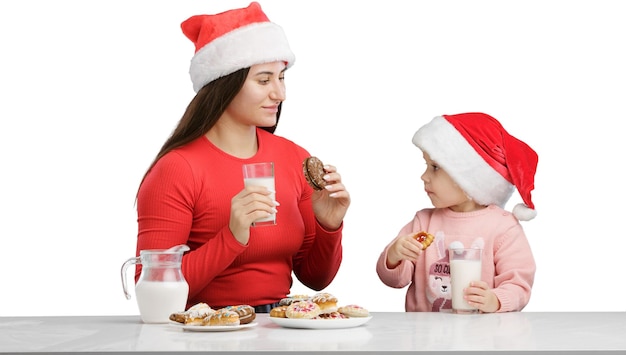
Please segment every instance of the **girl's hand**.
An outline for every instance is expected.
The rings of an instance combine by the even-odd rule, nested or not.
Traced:
[[[276,207],[278,203],[270,198],[271,192],[266,188],[262,186],[248,186],[232,198],[231,203],[231,208],[229,224],[229,228],[237,240],[244,245],[248,243],[250,234],[250,227],[255,220],[267,217],[277,212]]]
[[[398,237],[392,244],[388,250],[386,263],[388,268],[394,268],[403,260],[416,261],[423,251],[423,245],[415,239],[416,232],[412,234]]]
[[[350,195],[341,181],[341,176],[337,171],[336,167],[329,165],[324,165],[325,172],[324,179],[327,183],[325,189],[318,191],[314,191],[312,197],[313,211],[319,223],[327,230],[337,230],[341,225],[351,202]]]
[[[468,303],[470,305],[476,308],[483,313],[494,313],[500,309],[500,303],[496,295],[488,286],[486,282],[482,281],[473,281],[468,288],[464,289],[464,298]]]

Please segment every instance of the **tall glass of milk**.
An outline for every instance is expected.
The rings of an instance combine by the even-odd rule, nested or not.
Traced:
[[[266,187],[271,193],[269,197],[273,200],[275,200],[275,187],[274,166],[273,162],[265,162],[261,163],[244,164],[243,168],[244,186],[252,186],[254,185]],[[276,214],[272,212],[269,216],[258,219],[253,222],[252,226],[275,225],[276,223]]]
[[[189,287],[182,273],[181,265],[183,253],[190,249],[185,245],[163,250],[140,250],[140,256],[128,259],[123,265],[121,271],[123,288],[127,299],[131,298],[127,286],[126,278],[127,268],[132,264],[141,264],[141,273],[135,285],[135,294],[141,318],[144,323],[167,323],[171,314],[177,312],[181,312],[185,310],[189,291]]]
[[[450,250],[450,279],[452,295],[452,308],[454,313],[476,313],[479,311],[467,303],[463,298],[464,294],[463,289],[469,287],[471,281],[481,281],[482,249],[474,248],[455,248]]]

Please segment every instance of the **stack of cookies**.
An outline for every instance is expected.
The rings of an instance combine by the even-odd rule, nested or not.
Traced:
[[[338,306],[338,299],[332,294],[325,292],[321,292],[312,296],[304,295],[295,295],[284,298],[279,302],[279,306],[273,308],[270,312],[270,317],[301,319],[344,319],[352,317],[369,317],[369,311],[363,307],[354,304],[343,306]]]
[[[205,303],[199,303],[182,312],[172,313],[169,318],[172,321],[186,325],[211,326],[236,326],[250,323],[257,317],[254,308],[249,305],[239,305],[229,306],[215,310]]]

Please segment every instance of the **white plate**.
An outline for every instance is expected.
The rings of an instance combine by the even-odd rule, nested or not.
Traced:
[[[191,325],[187,325],[169,320],[169,324],[181,329],[190,331],[205,332],[217,332],[234,331],[252,327],[254,327],[259,323],[253,322],[246,324],[234,326],[211,326]]]
[[[343,319],[301,319],[285,318],[269,317],[269,319],[280,326],[288,328],[317,329],[327,329],[350,328],[359,326],[368,322],[373,316],[367,317],[354,317]]]

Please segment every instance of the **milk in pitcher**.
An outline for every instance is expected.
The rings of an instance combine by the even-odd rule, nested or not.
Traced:
[[[169,317],[172,313],[184,311],[185,310],[189,288],[187,282],[153,281],[139,281],[135,287],[136,299],[143,322],[148,323],[164,323],[168,321]]]

